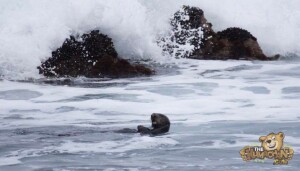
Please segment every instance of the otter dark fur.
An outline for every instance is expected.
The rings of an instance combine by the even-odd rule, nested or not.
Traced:
[[[152,129],[145,127],[141,125],[140,124],[137,128],[139,133],[143,135],[145,134],[152,135],[156,135],[166,133],[169,131],[170,127],[170,122],[168,117],[162,114],[156,113],[154,113],[151,115]]]
[[[162,114],[157,113],[153,113],[151,116],[151,118],[152,128],[149,128],[142,125],[138,125],[137,127],[137,131],[136,129],[125,128],[121,130],[114,131],[114,132],[119,133],[139,133],[142,135],[148,135],[153,136],[161,134],[166,133],[169,131],[170,127],[170,122],[168,117]]]

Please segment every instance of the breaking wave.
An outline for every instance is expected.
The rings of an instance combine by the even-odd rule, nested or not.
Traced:
[[[122,58],[150,58],[161,61],[165,60],[161,54],[161,50],[156,43],[157,35],[164,33],[169,29],[169,17],[183,5],[192,5],[197,6],[203,9],[206,17],[213,25],[214,30],[219,31],[232,26],[244,28],[251,32],[258,40],[266,54],[271,55],[279,53],[282,54],[300,54],[299,34],[300,26],[299,22],[300,18],[300,0],[276,0],[278,1],[268,0],[263,1],[257,0],[226,0],[221,2],[217,0],[206,0],[202,1],[192,0],[121,0],[50,0],[46,1],[34,0],[21,1],[17,0],[0,0],[0,77],[10,79],[15,79],[38,78],[39,74],[36,68],[41,62],[51,55],[51,52],[60,46],[65,39],[71,34],[80,34],[95,29],[100,29],[103,33],[108,35],[113,39],[116,49]]]

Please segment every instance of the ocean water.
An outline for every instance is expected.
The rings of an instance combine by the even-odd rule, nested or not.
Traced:
[[[256,170],[299,170],[300,164],[300,61],[299,26],[300,14],[300,0],[264,0],[225,0],[221,2],[216,0],[86,0],[25,0],[0,0],[0,171],[81,171],[100,170],[111,171],[182,170],[186,171],[203,170],[207,171]],[[215,31],[234,26],[249,30],[258,40],[264,52],[268,55],[280,54],[284,56],[283,60],[266,62],[254,61],[203,61],[188,59],[176,59],[162,55],[161,50],[156,43],[157,37],[169,30],[168,22],[173,13],[185,4],[198,6],[204,10],[206,18],[212,23]],[[94,29],[99,29],[112,38],[119,55],[124,58],[141,59],[157,71],[156,75],[149,77],[142,77],[127,79],[97,79],[79,78],[50,80],[39,75],[36,67],[50,55],[71,34],[81,34]],[[273,166],[273,160],[244,162],[238,153],[245,145],[259,145],[259,137],[270,133],[285,132],[285,144],[293,148],[295,152],[293,159],[285,166]],[[170,132],[164,135],[153,137],[121,133],[116,132],[124,128],[134,128],[138,125],[150,126],[150,116],[153,112],[162,113],[168,116],[172,123]]]
[[[158,66],[162,69],[156,76],[129,79],[103,80],[76,79],[67,81],[51,81],[40,80],[30,81],[13,81],[1,80],[0,85],[0,170],[16,171],[21,170],[52,170],[57,171],[76,170],[251,170],[255,169],[290,170],[298,170],[300,153],[300,115],[299,111],[300,89],[300,63],[283,61],[269,62],[178,60],[177,63]],[[271,132],[281,132],[286,133],[285,144],[291,146],[295,151],[294,157],[287,166],[272,166],[272,160],[267,160],[263,163],[243,162],[238,152],[246,145],[259,144],[258,138]],[[150,126],[150,115],[154,112],[164,113],[170,118],[172,125],[169,133],[161,136],[152,137],[135,134],[116,133],[115,131],[125,128],[134,128],[138,125]]]

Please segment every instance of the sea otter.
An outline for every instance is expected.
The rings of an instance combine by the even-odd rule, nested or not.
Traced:
[[[151,135],[156,135],[166,133],[169,131],[170,126],[170,122],[167,116],[158,113],[154,113],[151,115],[152,129],[145,127],[141,125],[140,125],[136,128],[138,129],[137,132],[138,132],[142,135],[146,134]]]
[[[137,126],[137,130],[135,129],[125,128],[121,130],[115,131],[117,133],[139,133],[142,135],[148,135],[153,136],[161,134],[166,133],[169,131],[170,126],[170,122],[168,117],[162,114],[157,113],[153,113],[151,116],[152,128],[148,128],[141,125],[139,125]]]

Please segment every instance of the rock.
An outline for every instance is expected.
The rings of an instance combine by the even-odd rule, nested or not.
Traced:
[[[117,53],[112,42],[111,38],[103,34],[99,33],[99,30],[94,30],[87,34],[84,34],[80,37],[70,36],[70,38],[66,39],[62,46],[56,50],[52,52],[52,56],[38,67],[40,73],[47,77],[74,77],[83,76],[91,78],[106,77],[115,78],[140,76],[145,75],[149,75],[154,74],[152,70],[142,65],[134,65],[130,64],[127,60],[119,58]]]
[[[170,22],[172,29],[169,35],[161,37],[157,44],[162,47],[164,53],[176,57],[192,58],[196,59],[221,60],[233,59],[238,60],[242,59],[245,60],[273,60],[277,57],[271,58],[266,57],[259,45],[256,38],[251,33],[244,29],[232,27],[216,33],[212,28],[212,24],[207,21],[202,10],[196,7],[183,6],[180,10],[176,12]]]
[[[204,16],[204,12],[200,8],[187,6],[183,6],[180,10],[176,12],[170,22],[171,26],[171,30],[170,34],[166,36],[162,36],[158,41],[158,45],[162,48],[165,53],[177,57],[188,57],[193,56],[194,52],[195,51],[199,50],[207,44],[209,39],[216,33],[212,29],[212,24],[207,22],[206,18]]]
[[[233,59],[238,60],[242,59],[247,60],[269,60],[263,52],[258,43],[256,38],[249,32],[243,29],[239,28],[229,28],[217,33],[210,41],[211,45],[200,50],[195,52],[193,57],[197,59],[215,59],[222,60]]]

